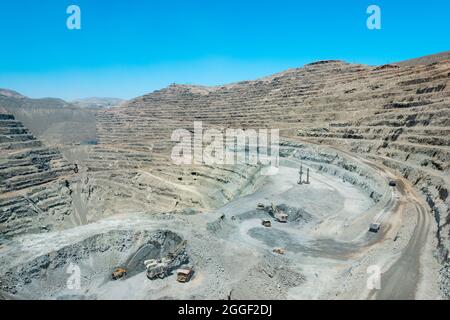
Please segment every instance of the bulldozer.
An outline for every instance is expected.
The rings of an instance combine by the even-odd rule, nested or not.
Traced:
[[[174,268],[181,264],[185,259],[181,258],[181,262],[176,260],[178,256],[183,253],[183,252],[188,241],[184,240],[175,248],[175,250],[171,252],[166,256],[159,259],[152,259],[144,261],[145,266],[147,271],[147,277],[151,280],[158,278],[162,279],[168,276]]]

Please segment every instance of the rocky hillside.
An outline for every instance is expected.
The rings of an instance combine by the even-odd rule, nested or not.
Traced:
[[[0,108],[0,233],[2,238],[25,232],[41,232],[63,224],[65,219],[73,213],[71,205],[70,188],[70,180],[75,168],[66,161],[58,150],[54,148],[47,147],[32,135],[23,125],[4,109]]]
[[[413,66],[424,65],[441,62],[445,60],[450,60],[450,51],[440,53],[426,56],[418,58],[402,61],[396,64],[403,66]]]

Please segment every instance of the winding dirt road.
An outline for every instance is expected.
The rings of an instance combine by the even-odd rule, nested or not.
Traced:
[[[385,300],[390,299],[400,300],[413,299],[415,298],[417,286],[420,276],[420,256],[427,238],[430,223],[430,219],[428,214],[424,207],[412,197],[411,200],[414,204],[417,214],[417,224],[407,246],[403,251],[399,258],[386,272],[382,274],[381,281],[381,288],[377,293],[376,298]]]
[[[427,239],[428,234],[430,227],[430,216],[423,201],[417,196],[409,182],[402,177],[395,175],[395,179],[397,182],[397,189],[400,193],[403,200],[413,204],[415,213],[417,218],[416,225],[407,246],[405,247],[400,256],[392,266],[385,272],[381,276],[381,287],[375,295],[376,299],[383,300],[410,300],[415,299],[417,287],[420,277],[420,257]],[[341,150],[340,151],[353,158],[360,161],[385,174],[394,175],[394,173],[388,171],[382,166],[366,159],[351,154]]]
[[[325,145],[302,139],[294,139],[305,143],[312,144],[332,149],[349,157],[356,161],[367,165],[379,172],[383,176],[388,176],[397,182],[397,188],[403,201],[413,204],[416,217],[417,217],[416,224],[412,235],[408,243],[397,260],[390,266],[388,270],[382,273],[381,278],[381,288],[370,293],[368,299],[373,298],[381,300],[406,300],[415,299],[421,272],[420,258],[424,248],[430,228],[430,215],[425,204],[417,195],[410,183],[402,177],[383,166],[354,154],[330,145]],[[399,210],[398,206],[395,210]]]

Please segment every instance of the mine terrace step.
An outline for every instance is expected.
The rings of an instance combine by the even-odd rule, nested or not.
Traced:
[[[4,150],[15,150],[28,148],[38,147],[42,146],[42,142],[38,140],[31,140],[33,141],[15,142],[10,142],[0,143],[0,153]]]
[[[0,143],[1,143],[20,142],[25,141],[35,140],[35,137],[33,135],[29,134],[16,134],[14,135],[0,135]]]

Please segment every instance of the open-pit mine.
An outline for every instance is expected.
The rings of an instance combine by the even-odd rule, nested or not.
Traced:
[[[30,99],[12,91],[0,90],[0,297],[7,299],[449,299],[450,292],[450,52],[393,64],[370,66],[334,60],[320,61],[259,79],[211,87],[175,84],[109,108],[85,108],[57,99]],[[200,161],[174,163],[173,148],[181,141],[174,141],[173,133],[181,129],[191,133],[187,146],[197,145],[194,125],[201,122],[203,131],[224,132],[228,129],[279,131],[276,163]],[[247,145],[231,150],[238,156],[262,149]]]

